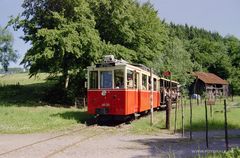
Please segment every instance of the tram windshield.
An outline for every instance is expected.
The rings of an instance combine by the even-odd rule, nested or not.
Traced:
[[[118,70],[114,70],[114,81],[115,85],[114,88],[119,89],[120,88],[124,88],[124,70],[122,69],[116,69]]]
[[[91,71],[89,72],[90,76],[90,89],[97,89],[98,87],[98,71]]]
[[[101,71],[100,76],[100,88],[112,88],[112,71]]]

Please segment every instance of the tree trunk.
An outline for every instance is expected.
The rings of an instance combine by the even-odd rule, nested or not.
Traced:
[[[63,66],[62,64],[63,68],[63,72],[64,86],[65,89],[68,89],[69,81],[70,76],[69,75],[68,70],[69,70],[67,54],[65,52],[63,59]]]
[[[69,84],[69,79],[70,77],[68,73],[68,69],[66,65],[65,65],[63,69],[63,74],[64,84],[64,88],[67,89]]]
[[[64,77],[64,88],[67,89],[69,84],[69,78],[70,78],[68,74],[65,76]]]

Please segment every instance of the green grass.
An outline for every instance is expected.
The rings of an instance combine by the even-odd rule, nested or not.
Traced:
[[[40,83],[45,83],[46,81],[47,76],[48,78],[48,74],[46,73],[42,73],[38,74],[35,78],[34,76],[30,78],[29,79],[29,75],[26,73],[19,73],[17,74],[11,74],[1,75],[0,78],[0,84],[1,86],[8,85],[26,85]]]
[[[153,126],[150,126],[150,116],[145,117],[135,121],[132,124],[131,132],[135,133],[144,134],[151,134],[159,132],[163,129],[165,129],[165,111],[161,111],[159,112],[154,112],[154,122]],[[210,106],[208,106],[208,114],[209,130],[224,130],[224,123],[223,102],[222,100],[220,104],[219,100],[216,104],[216,105],[211,106],[213,107],[213,114],[211,118],[210,111]],[[239,123],[240,117],[240,97],[234,97],[234,102],[231,102],[231,99],[227,100],[228,110],[228,128],[231,129],[240,129],[240,121]],[[205,130],[205,108],[203,104],[198,106],[197,106],[195,102],[194,103],[193,107],[192,130],[195,131],[201,131]],[[190,128],[190,114],[189,101],[187,101],[187,106],[185,106],[184,111],[184,128],[187,132]],[[181,124],[182,122],[181,117],[182,117],[181,113],[181,109],[178,109],[177,118],[177,130],[181,132]],[[172,109],[171,114],[171,131],[175,130],[174,129],[175,109]]]
[[[41,73],[36,77],[29,78],[29,75],[26,73],[22,73],[18,74],[11,74],[0,76],[0,105],[9,106],[12,104],[19,106],[35,106],[37,102],[41,102],[42,99],[46,90],[50,88],[55,82],[53,81],[47,81],[46,79],[49,75],[45,73]]]
[[[59,108],[47,106],[43,103],[41,101],[45,91],[54,83],[54,81],[50,82],[45,80],[49,74],[40,74],[38,78],[31,78],[31,80],[25,72],[20,74],[4,75],[0,75],[0,133],[30,133],[60,130],[74,126],[84,124],[85,120],[91,116],[87,114],[85,110],[66,108]],[[143,134],[152,134],[161,132],[165,127],[165,111],[154,113],[154,122],[153,126],[149,126],[150,120],[150,116],[142,117],[141,119],[133,121],[131,125],[131,132]],[[233,103],[229,98],[228,103],[229,106],[228,111],[228,121],[229,129],[240,129],[240,97],[235,97]],[[209,117],[209,130],[224,129],[224,124],[223,103],[218,103],[213,106],[213,117]],[[197,106],[193,105],[193,130],[205,130],[205,122],[204,105]],[[185,130],[189,130],[189,103],[185,108],[184,114],[185,118]],[[181,131],[181,111],[179,110],[178,114],[177,129]],[[171,117],[171,131],[173,130],[174,124],[174,110],[172,110]],[[207,112],[210,112],[209,107]]]
[[[40,74],[39,77],[35,78],[34,77],[29,79],[28,73],[23,73],[19,74],[1,75],[0,78],[0,133],[32,133],[39,132],[56,131],[65,129],[74,126],[83,125],[87,119],[91,117],[91,116],[87,114],[86,109],[61,108],[53,107],[49,106],[41,101],[44,95],[45,91],[49,89],[54,83],[54,81],[50,81],[50,82],[46,80],[48,74]]]
[[[57,130],[63,130],[70,127],[80,125],[84,125],[86,119],[91,117],[86,113],[87,112],[83,109],[76,109],[58,108],[46,106],[40,107],[7,107],[4,106],[0,107],[0,133],[26,133],[45,132]]]
[[[211,158],[239,158],[240,156],[240,149],[238,148],[234,148],[230,150],[226,152],[226,151],[224,152],[220,152],[208,154],[205,156],[198,156],[198,158],[204,157]]]

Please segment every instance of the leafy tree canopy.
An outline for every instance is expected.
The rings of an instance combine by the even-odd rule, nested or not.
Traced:
[[[176,25],[172,23],[168,24],[161,20],[158,16],[157,12],[149,2],[141,4],[136,0],[101,0],[97,1],[93,0],[25,0],[22,6],[24,10],[20,17],[11,20],[10,23],[14,24],[15,28],[22,28],[25,34],[23,38],[26,42],[30,42],[32,46],[27,52],[22,63],[30,67],[30,74],[34,75],[41,71],[44,71],[56,74],[62,73],[65,88],[67,89],[70,75],[74,75],[73,79],[79,78],[84,79],[84,75],[83,71],[87,66],[97,62],[101,59],[104,54],[113,54],[117,58],[122,58],[129,61],[144,64],[155,69],[160,74],[164,71],[168,70],[173,72],[174,78],[187,85],[191,82],[191,71],[208,71],[216,74],[225,79],[228,79],[233,85],[239,85],[240,81],[235,76],[239,77],[240,49],[240,41],[236,38],[232,36],[223,37],[216,32],[207,31],[201,28],[185,25]],[[240,90],[236,89],[240,95]]]
[[[96,22],[96,28],[100,35],[102,41],[107,44],[106,48],[111,47],[115,47],[115,49],[120,51],[112,52],[119,58],[123,58],[133,62],[137,62],[143,64],[150,65],[153,58],[161,54],[165,40],[166,36],[166,30],[165,26],[158,17],[157,13],[149,2],[141,5],[136,1],[132,0],[121,0],[123,1],[115,0],[105,0],[97,1],[89,0],[91,4],[95,16]],[[113,49],[106,49],[104,52],[109,54]],[[125,52],[121,51],[125,48]]]
[[[13,49],[13,38],[12,34],[5,29],[4,29],[0,27],[0,62],[5,72],[9,71],[8,70],[8,67],[11,61],[12,62],[16,62],[16,61],[18,57],[17,53]]]
[[[91,64],[91,62],[96,61],[101,55],[99,32],[95,28],[95,20],[88,3],[84,0],[64,0],[60,1],[56,0],[46,0],[42,1],[36,0],[25,0],[22,6],[25,9],[20,19],[17,24],[17,28],[23,28],[25,35],[23,39],[27,42],[32,42],[32,47],[27,52],[22,62],[24,64],[30,67],[30,74],[35,75],[40,71],[44,71],[52,73],[62,73],[65,81],[65,88],[68,88],[69,72],[78,69],[82,69]]]
[[[99,1],[87,0],[65,0],[61,1],[53,0],[25,0],[22,6],[25,10],[20,17],[10,22],[15,23],[15,28],[23,28],[25,35],[23,39],[27,42],[31,42],[32,46],[27,52],[22,63],[30,67],[30,74],[35,75],[40,71],[44,71],[52,73],[62,73],[65,81],[65,87],[67,87],[69,78],[69,72],[78,70],[81,71],[93,62],[99,61],[103,54],[113,54],[117,57],[132,61],[149,65],[154,57],[160,54],[163,47],[164,39],[166,35],[164,26],[158,18],[157,13],[149,3],[141,5],[136,1],[130,0],[125,0],[121,1],[115,0],[110,1],[104,0]]]

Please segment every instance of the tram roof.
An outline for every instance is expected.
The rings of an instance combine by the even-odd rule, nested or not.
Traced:
[[[127,66],[137,69],[146,71],[150,73],[151,69],[148,67],[142,64],[130,63],[126,61],[121,59],[122,60],[118,60],[114,59],[116,60],[109,62],[104,62],[104,61],[101,63],[96,64],[91,66],[86,67],[89,68],[103,68],[108,67],[123,66]],[[154,72],[152,73],[155,75],[157,75]]]

